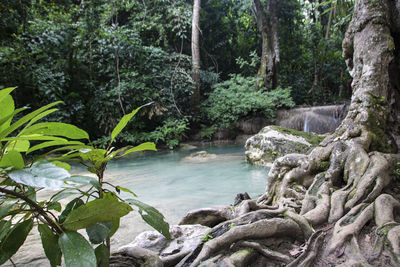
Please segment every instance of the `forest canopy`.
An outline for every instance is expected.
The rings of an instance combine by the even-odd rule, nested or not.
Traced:
[[[255,96],[248,96],[251,104],[259,96],[278,87],[288,92],[280,102],[263,110],[257,105],[242,109],[235,114],[228,112],[227,116],[235,119],[258,115],[272,118],[277,107],[284,106],[336,103],[348,99],[351,92],[348,73],[341,55],[341,44],[346,26],[351,19],[352,1],[293,0],[283,1],[263,1],[231,0],[203,1],[199,12],[200,94],[198,108],[193,107],[192,99],[194,82],[191,55],[191,37],[193,2],[183,0],[110,1],[100,0],[74,0],[52,1],[26,0],[3,0],[0,4],[0,88],[17,86],[14,97],[18,106],[31,106],[35,108],[54,101],[65,101],[59,113],[50,115],[49,119],[71,123],[87,130],[99,145],[105,145],[110,131],[116,124],[118,119],[128,111],[150,102],[154,103],[139,114],[127,132],[118,138],[117,142],[137,144],[144,141],[152,141],[174,147],[186,136],[205,129],[216,129],[227,122],[219,122],[211,119],[220,116],[215,108],[218,104],[216,96],[228,81],[231,85],[224,94],[228,96],[225,100],[228,107],[240,100],[236,90],[246,90],[237,80],[237,74],[249,81],[259,79],[248,91],[256,91]],[[262,60],[273,53],[263,46],[269,40],[274,40],[274,62],[267,63]],[[275,35],[267,34],[266,28]],[[274,81],[267,81],[271,75]]]

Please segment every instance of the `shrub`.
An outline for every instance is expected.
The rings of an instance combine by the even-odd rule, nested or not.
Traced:
[[[244,77],[240,75],[232,75],[229,80],[213,85],[213,91],[209,96],[202,108],[208,119],[218,126],[229,127],[231,123],[236,121],[241,118],[248,116],[260,115],[265,116],[270,119],[273,119],[275,110],[281,107],[291,107],[295,105],[290,95],[290,88],[278,88],[272,91],[258,90],[255,87],[257,79],[253,77]]]

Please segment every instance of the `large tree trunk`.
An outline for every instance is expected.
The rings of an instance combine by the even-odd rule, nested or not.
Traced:
[[[279,5],[277,0],[268,0],[266,12],[260,0],[254,0],[255,14],[258,28],[262,36],[262,52],[260,65],[257,76],[258,80],[257,87],[265,86],[268,90],[276,88],[278,84],[278,79],[280,59],[280,50],[278,33]],[[267,11],[269,14],[268,18],[266,15]]]
[[[192,53],[192,77],[194,84],[193,93],[191,98],[191,102],[192,110],[196,113],[198,112],[200,101],[200,43],[199,39],[200,29],[199,23],[200,19],[200,10],[201,0],[194,0],[193,8],[192,27],[191,47]]]
[[[219,217],[212,211],[213,216],[225,221],[214,226],[210,232],[213,237],[183,259],[177,266],[248,266],[275,266],[279,264],[296,266],[400,266],[400,185],[396,163],[400,161],[395,140],[399,133],[400,49],[400,2],[391,0],[356,0],[353,18],[343,42],[343,54],[353,79],[353,95],[348,114],[339,128],[308,155],[290,154],[276,160],[269,172],[266,191],[257,201],[245,200],[234,208],[230,207],[221,210]]]

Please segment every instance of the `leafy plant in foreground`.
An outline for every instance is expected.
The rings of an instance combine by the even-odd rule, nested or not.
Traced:
[[[165,222],[162,214],[152,207],[135,199],[122,200],[118,195],[122,190],[136,197],[136,195],[128,189],[112,185],[104,180],[104,172],[110,160],[122,157],[132,152],[156,149],[154,143],[144,143],[135,147],[128,147],[116,150],[110,145],[140,108],[124,116],[113,130],[107,149],[98,149],[91,145],[86,132],[70,124],[55,122],[38,123],[40,119],[57,110],[53,108],[58,102],[47,105],[17,119],[14,117],[27,108],[15,109],[13,100],[10,94],[14,88],[0,90],[0,239],[0,265],[10,259],[19,249],[34,226],[38,227],[44,251],[52,266],[60,265],[62,255],[67,266],[107,266],[110,252],[110,237],[118,230],[120,218],[132,211],[131,205],[137,206],[143,219],[169,239],[169,225]],[[88,170],[96,175],[97,179],[85,176],[74,176],[69,173],[70,166],[65,160],[73,160],[87,166]],[[46,160],[41,156],[29,161],[23,157],[35,151],[50,147],[54,148],[49,153],[67,151],[64,155]],[[44,188],[57,191],[50,199],[39,202],[36,198],[36,192]],[[63,209],[60,200],[72,196],[76,196]],[[85,229],[90,243],[76,230]],[[79,140],[89,140],[88,146]],[[95,249],[90,244],[97,245]]]

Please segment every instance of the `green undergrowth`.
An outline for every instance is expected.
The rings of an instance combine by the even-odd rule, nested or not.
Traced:
[[[278,126],[272,126],[273,129],[282,133],[291,134],[297,136],[303,137],[306,141],[315,146],[317,146],[324,138],[325,137],[312,133],[311,133],[299,131],[292,129],[287,128]]]

